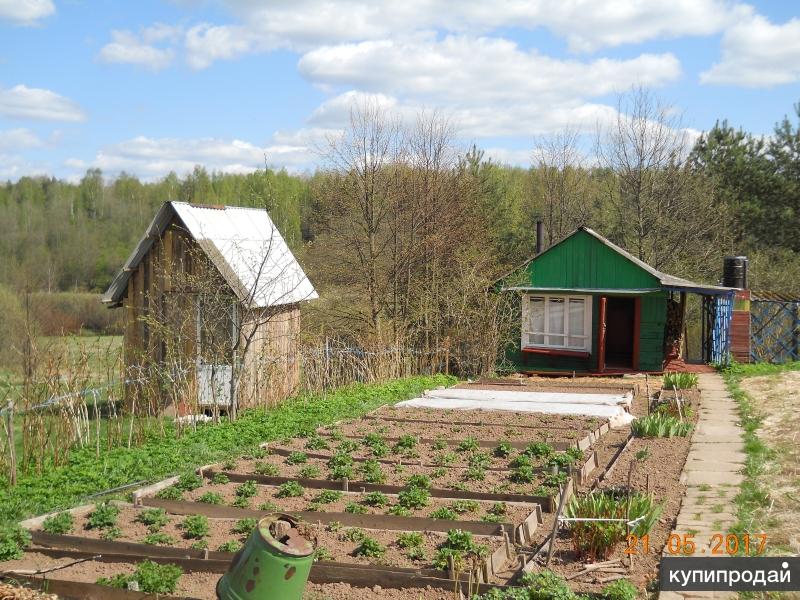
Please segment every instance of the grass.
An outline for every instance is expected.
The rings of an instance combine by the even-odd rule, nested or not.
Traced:
[[[66,465],[45,470],[42,474],[21,477],[16,487],[12,488],[0,481],[0,526],[42,513],[69,508],[85,501],[87,496],[117,487],[144,481],[151,482],[235,455],[245,453],[263,442],[297,435],[338,420],[356,418],[386,402],[395,402],[414,397],[424,390],[454,383],[455,379],[443,375],[414,377],[383,384],[355,384],[325,395],[307,395],[288,400],[273,409],[257,409],[244,412],[236,422],[225,421],[217,425],[203,425],[195,432],[146,440],[142,445],[130,449],[119,447],[108,450],[101,448],[99,458],[95,454],[95,448],[72,451]]]

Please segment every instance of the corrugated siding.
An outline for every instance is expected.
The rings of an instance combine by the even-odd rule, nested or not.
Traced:
[[[584,231],[578,231],[571,237],[544,253],[529,264],[527,270],[530,284],[537,287],[574,288],[637,289],[660,287],[660,282],[652,275]]]

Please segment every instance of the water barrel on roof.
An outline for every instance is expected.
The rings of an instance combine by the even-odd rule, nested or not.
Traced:
[[[723,273],[723,278],[722,282],[723,286],[741,289],[747,289],[747,269],[748,259],[744,256],[730,256],[724,258]]]

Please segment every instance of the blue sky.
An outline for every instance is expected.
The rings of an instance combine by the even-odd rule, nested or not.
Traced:
[[[616,95],[640,83],[683,112],[683,125],[692,137],[721,119],[763,135],[800,100],[800,21],[795,3],[778,1],[747,3],[725,0],[620,1],[576,0],[461,0],[347,1],[301,0],[186,0],[125,2],[105,0],[0,0],[0,180],[31,174],[50,174],[75,180],[92,166],[112,177],[123,170],[150,179],[201,164],[212,170],[243,172],[268,164],[302,172],[320,162],[313,148],[345,127],[351,106],[370,99],[409,119],[421,110],[438,109],[450,119],[462,144],[476,143],[499,160],[526,166],[538,139],[572,126],[588,135],[615,117]]]

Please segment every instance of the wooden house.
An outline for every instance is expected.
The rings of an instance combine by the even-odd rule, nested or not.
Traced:
[[[295,392],[299,382],[298,344],[301,302],[317,298],[317,294],[265,209],[198,205],[168,201],[161,206],[144,235],[102,298],[106,305],[124,310],[124,374],[135,390],[142,385],[158,386],[161,391],[161,408],[181,412],[216,406],[231,408],[266,404]]]
[[[559,242],[532,258],[502,280],[502,289],[519,294],[521,306],[519,340],[505,355],[517,371],[569,374],[576,373],[595,373],[660,372],[680,363],[681,338],[683,334],[687,293],[703,296],[703,357],[706,362],[724,362],[729,354],[733,288],[700,284],[660,272],[632,255],[589,228],[581,227]]]

